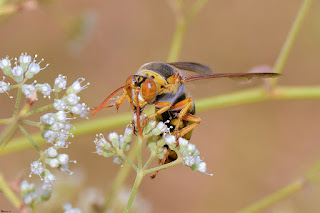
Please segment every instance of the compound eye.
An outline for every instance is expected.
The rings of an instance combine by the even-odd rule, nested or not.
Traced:
[[[131,85],[132,84],[133,78],[135,76],[132,75],[128,77],[126,81],[126,85]]]
[[[126,85],[131,85],[133,80],[133,75],[132,75],[128,77],[126,81]],[[130,87],[130,86],[126,88],[128,89],[126,89],[128,94],[131,99],[132,95],[132,92],[130,88]]]
[[[155,83],[151,78],[148,78],[142,83],[141,88],[141,94],[143,98],[146,102],[150,102],[153,101],[157,93],[157,87]]]

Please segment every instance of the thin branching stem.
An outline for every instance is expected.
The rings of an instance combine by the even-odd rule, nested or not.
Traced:
[[[29,120],[21,120],[21,123],[27,124],[32,126],[39,127],[40,127],[41,123],[39,122],[37,122]]]
[[[5,180],[2,174],[0,172],[0,190],[6,197],[16,208],[21,210],[21,212],[25,212],[25,209],[21,201],[18,197],[9,186]]]
[[[177,165],[182,163],[182,158],[179,158],[174,161],[160,166],[149,169],[144,171],[144,175],[151,173],[156,172],[160,170],[161,170]]]
[[[6,124],[11,122],[12,120],[12,118],[7,118],[5,119],[0,119],[0,124]]]
[[[141,170],[142,168],[142,158],[141,154],[142,148],[142,144],[144,140],[142,136],[141,138],[140,134],[137,139],[138,146],[137,149],[138,165],[138,169]]]
[[[302,3],[298,13],[289,32],[280,52],[274,65],[273,70],[273,71],[278,73],[282,73],[284,67],[290,52],[292,48],[297,36],[299,31],[300,31],[302,24],[310,8],[312,1],[313,0],[304,0]],[[274,87],[280,78],[275,78],[271,80]]]
[[[41,149],[40,148],[35,142],[29,134],[23,127],[20,123],[18,126],[18,127],[20,130],[31,143],[36,149],[38,152],[41,152]]]
[[[22,91],[21,87],[22,86],[18,87],[17,96],[15,105],[14,112],[13,116],[16,117],[18,115],[19,109],[21,98]]]
[[[276,202],[292,194],[297,191],[301,190],[305,184],[305,180],[303,179],[299,179],[289,184],[288,185],[272,194],[257,202],[244,209],[239,211],[239,213],[253,213],[258,212]]]
[[[53,108],[53,104],[49,104],[49,105],[44,106],[34,110],[27,112],[24,117],[27,117],[33,114],[40,112],[45,111],[49,109]]]
[[[137,175],[133,186],[132,191],[127,204],[125,211],[125,213],[128,213],[131,207],[135,196],[139,187],[144,176],[141,170],[140,169],[137,173]]]
[[[119,171],[116,176],[113,182],[112,187],[105,201],[102,206],[99,210],[98,212],[105,212],[112,207],[112,205],[118,193],[128,176],[129,175],[131,166],[130,167],[129,163],[124,163],[123,167],[119,169]],[[137,157],[137,149],[138,143],[134,143],[132,147],[131,146],[131,151],[129,152],[128,157],[131,161],[135,160]]]
[[[171,62],[177,61],[180,54],[184,36],[188,23],[190,23],[193,18],[198,14],[203,7],[207,1],[208,0],[197,0],[192,6],[189,12],[185,15],[182,14],[181,10],[183,2],[181,1],[176,3],[176,7],[174,11],[176,16],[176,26],[168,57],[166,61]]]
[[[127,162],[137,173],[138,171],[138,169],[136,165],[121,151],[123,150],[118,150],[118,153],[117,154]]]

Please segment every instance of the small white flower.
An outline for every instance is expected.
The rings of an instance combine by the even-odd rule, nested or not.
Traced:
[[[21,66],[15,66],[12,70],[12,74],[13,76],[18,77],[24,74],[22,73],[24,72]]]
[[[64,211],[63,213],[81,213],[82,211],[78,208],[72,208],[72,205],[70,203],[66,203],[63,205]]]
[[[81,114],[82,110],[82,105],[81,104],[77,104],[71,107],[71,111],[72,113],[77,115]]]
[[[51,168],[55,168],[59,167],[60,163],[58,159],[54,158],[46,158],[45,161],[46,165],[47,163]]]
[[[45,140],[46,141],[50,143],[54,143],[53,142],[58,135],[58,133],[51,130],[46,130],[42,132],[42,136]]]
[[[44,153],[47,157],[51,157],[52,158],[57,156],[58,155],[57,151],[54,147],[50,147],[44,151]]]
[[[205,162],[201,162],[200,164],[199,162],[198,170],[199,172],[206,173],[206,168],[207,170],[206,163]]]
[[[7,83],[3,81],[0,81],[0,93],[4,93],[10,90],[10,83]]]
[[[74,105],[78,103],[80,99],[80,97],[79,97],[74,93],[72,93],[67,96],[67,100],[70,105]]]
[[[187,146],[187,151],[188,149],[189,153],[193,153],[194,152],[196,148],[194,144],[190,144],[190,142]]]
[[[68,139],[69,135],[72,135],[70,133],[64,130],[60,130],[57,134],[57,139],[56,137],[57,141],[61,140],[59,141],[66,141]]]
[[[47,83],[43,83],[45,84],[37,84],[36,87],[44,96],[44,97],[48,96],[50,99],[50,94],[52,91],[51,86]]]
[[[56,180],[56,178],[50,171],[46,169],[44,172],[44,184],[49,184],[50,186],[52,182]]]
[[[2,58],[4,59],[0,60],[0,68],[3,69],[7,67],[10,67],[11,65],[11,63],[9,59],[7,58]]]
[[[178,140],[180,148],[181,147],[187,146],[188,142],[189,141],[183,138],[181,136]]]
[[[11,72],[12,72],[13,77],[14,75],[14,80],[18,82],[21,82],[22,81],[24,77],[23,76],[24,71],[22,67],[17,65],[17,66],[14,67]]]
[[[67,108],[67,104],[65,103],[66,102],[60,99],[55,99],[53,105],[55,109],[59,111],[61,110],[65,110]]]
[[[120,156],[116,155],[114,155],[113,158],[113,162],[117,164],[121,164],[122,162],[122,158]]]
[[[77,93],[84,89],[86,89],[90,83],[88,83],[83,86],[81,86],[81,83],[86,80],[84,78],[80,78],[76,80],[67,90],[66,94]]]
[[[59,112],[55,113],[55,119],[60,122],[65,122],[67,118],[66,113],[67,112],[60,110],[62,111],[57,111]]]
[[[31,61],[31,56],[30,56],[25,53],[26,54],[21,54],[19,58],[20,65],[21,64],[29,64]]]
[[[32,183],[29,184],[26,180],[25,180],[21,182],[20,187],[20,192],[23,197],[28,194],[35,191],[35,185]]]
[[[183,161],[185,165],[190,167],[195,164],[195,157],[193,156],[188,155],[188,156],[183,157]]]
[[[67,77],[60,74],[55,80],[54,85],[54,90],[55,92],[59,92],[63,89],[65,89],[67,83],[66,78]]]
[[[165,141],[166,144],[170,146],[171,145],[175,143],[176,141],[176,140],[175,136],[172,135],[168,133],[166,134],[164,134],[163,137]]]
[[[41,70],[40,65],[34,62],[32,62],[29,66],[29,67],[28,71],[34,74],[38,74],[40,71]]]
[[[52,124],[56,123],[55,118],[53,113],[48,113],[44,114],[44,115],[40,117],[40,122],[48,125],[54,125]]]
[[[42,163],[37,161],[33,161],[35,162],[31,163],[31,172],[29,176],[31,176],[31,173],[33,173],[40,176],[41,179],[41,175],[44,170],[42,166]]]
[[[31,85],[33,84],[27,85],[28,84],[23,84],[22,87],[22,92],[25,94],[26,98],[30,98],[34,92],[35,90],[35,86]]]
[[[111,141],[114,148],[119,148],[119,136],[116,132],[112,132],[114,133],[110,133],[108,136],[108,139]]]
[[[157,124],[155,120],[149,120],[145,126],[144,126],[143,130],[144,134],[147,134],[156,127],[156,123]]]
[[[59,140],[55,142],[54,147],[59,148],[68,148],[68,146],[70,143],[71,142],[67,142],[63,140]]]
[[[161,134],[165,132],[168,132],[168,128],[166,124],[162,122],[159,122],[156,127],[152,130],[151,134],[153,135],[157,135]]]
[[[52,191],[51,181],[50,184],[46,184],[42,185],[39,197],[41,198],[39,199],[43,202],[44,201],[48,201],[50,199],[53,189]]]
[[[24,197],[24,202],[27,206],[31,206],[34,201],[35,203],[35,201],[37,198],[37,196],[35,192],[31,192],[33,193],[30,193],[25,196]]]
[[[57,157],[57,158],[60,163],[60,165],[67,165],[69,161],[69,156],[66,154],[59,154]]]

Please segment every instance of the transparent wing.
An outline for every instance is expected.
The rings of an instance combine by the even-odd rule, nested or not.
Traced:
[[[211,74],[203,75],[205,74],[200,75],[184,76],[182,76],[183,80],[186,82],[194,81],[199,80],[206,79],[223,78],[227,78],[243,80],[249,80],[253,78],[271,78],[279,76],[281,74],[269,72],[261,73],[254,73],[250,72],[252,73],[223,73]]]
[[[196,72],[196,73],[204,75],[208,74],[212,74],[213,73],[211,69],[207,66],[198,63],[190,62],[173,62],[168,64],[182,71]]]

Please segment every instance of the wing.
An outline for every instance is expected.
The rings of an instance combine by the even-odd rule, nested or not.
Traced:
[[[185,71],[195,72],[199,74],[211,74],[213,73],[211,69],[207,66],[198,63],[188,62],[173,62],[168,64],[178,69]]]
[[[266,72],[264,73],[226,73],[202,75],[183,76],[182,75],[182,79],[186,82],[194,81],[199,80],[206,79],[223,78],[227,78],[243,80],[249,80],[252,78],[271,78],[280,76],[280,74],[278,73]]]

